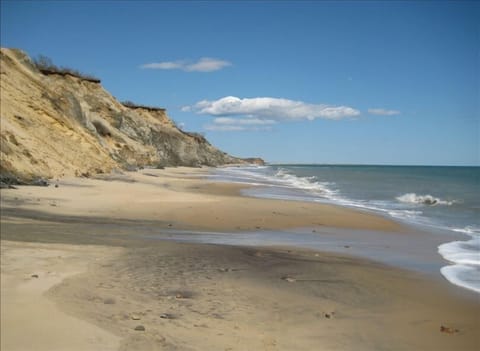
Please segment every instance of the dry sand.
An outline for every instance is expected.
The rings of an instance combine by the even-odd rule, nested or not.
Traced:
[[[25,243],[2,241],[1,248],[1,350],[43,350],[48,351],[79,350],[117,350],[120,344],[120,338],[89,323],[63,313],[51,299],[46,298],[45,293],[68,277],[86,271],[90,261],[100,259],[107,251],[110,256],[113,252],[97,246],[82,246],[51,244]]]
[[[104,176],[104,180],[74,178],[58,181],[59,187],[22,187],[15,191],[4,192],[2,202],[4,206],[13,206],[18,214],[18,209],[33,211],[31,215],[35,217],[35,213],[79,217],[96,217],[113,219],[160,222],[171,228],[184,229],[226,231],[269,229],[279,229],[322,226],[392,231],[401,229],[399,225],[384,218],[339,207],[328,205],[264,199],[255,199],[239,196],[239,191],[244,185],[208,182],[203,179],[208,169],[173,168],[166,170],[144,170],[116,176]]]
[[[2,190],[2,324],[2,350],[210,350],[477,350],[480,346],[480,308],[479,295],[455,287],[443,280],[353,257],[288,248],[252,248],[191,244],[142,239],[137,233],[160,228],[176,228],[225,231],[325,226],[401,232],[402,226],[383,218],[332,206],[271,200],[251,199],[238,196],[239,186],[207,182],[200,178],[205,170],[144,170],[114,180],[72,179],[59,181],[59,187],[37,188],[25,187],[15,190]],[[447,327],[452,333],[440,332],[441,325]],[[145,331],[134,330],[141,324]]]

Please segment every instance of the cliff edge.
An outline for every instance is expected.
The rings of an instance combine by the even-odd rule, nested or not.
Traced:
[[[51,178],[69,175],[84,176],[110,172],[115,169],[127,170],[147,166],[215,166],[236,163],[248,163],[248,161],[230,156],[214,147],[201,134],[185,132],[176,127],[164,109],[120,103],[102,87],[98,79],[87,78],[66,72],[40,70],[25,53],[19,50],[1,48],[0,147],[0,176],[4,182],[15,180],[27,182],[40,178]]]

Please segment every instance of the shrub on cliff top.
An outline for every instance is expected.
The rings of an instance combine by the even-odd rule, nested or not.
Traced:
[[[129,100],[125,100],[127,101],[123,101],[120,103],[126,107],[127,107],[135,109],[140,108],[153,111],[165,111],[165,108],[150,106],[143,105],[139,104],[137,104]]]
[[[43,55],[39,55],[35,58],[33,58],[33,62],[35,66],[38,70],[44,74],[50,74],[69,75],[85,80],[97,83],[100,83],[100,79],[92,75],[84,73],[72,68],[66,67],[62,67],[56,66],[50,58]]]

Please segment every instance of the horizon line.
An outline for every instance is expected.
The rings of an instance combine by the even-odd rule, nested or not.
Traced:
[[[306,166],[310,166],[308,165],[315,166],[377,166],[400,167],[480,167],[480,164],[476,165],[454,165],[432,164],[388,164],[366,163],[307,163],[300,163],[278,162],[266,162],[266,165],[283,165]]]

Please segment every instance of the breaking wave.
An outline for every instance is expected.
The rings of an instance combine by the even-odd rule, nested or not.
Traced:
[[[337,192],[327,187],[332,184],[325,182],[319,182],[315,176],[301,177],[293,175],[282,169],[280,169],[276,172],[275,177],[279,178],[284,185],[296,189],[309,190],[317,193],[322,196],[329,198],[333,197]]]
[[[397,196],[392,188],[387,189],[391,193],[377,193],[379,187],[371,188],[369,193],[363,193],[363,197],[355,196],[345,190],[345,183],[341,184],[337,179],[323,179],[313,168],[308,172],[301,168],[297,171],[296,167],[269,167],[250,166],[246,167],[230,167],[222,169],[218,169],[213,177],[222,180],[260,186],[245,191],[249,196],[281,199],[320,202],[328,202],[375,212],[395,218],[406,222],[464,234],[468,237],[466,241],[454,241],[439,245],[438,252],[450,265],[443,267],[440,273],[451,283],[473,291],[480,292],[480,227],[469,224],[461,227],[462,222],[451,222],[458,214],[463,215],[466,208],[462,193],[456,194],[454,200],[448,195],[436,197],[427,193],[412,192]],[[361,189],[364,183],[356,183],[356,189]],[[369,194],[374,194],[379,198],[372,198]],[[381,191],[385,191],[385,187],[380,187]]]
[[[441,270],[442,275],[453,284],[475,291],[480,293],[480,240],[479,231],[476,229],[477,235],[471,233],[471,239],[467,241],[456,241],[443,244],[439,246],[438,251],[446,260],[452,263],[451,265],[443,267]]]
[[[455,203],[455,201],[448,201],[435,197],[431,195],[418,195],[414,193],[408,193],[403,195],[396,197],[397,200],[401,202],[406,203],[426,205],[432,206],[439,205],[447,205],[449,206]]]

